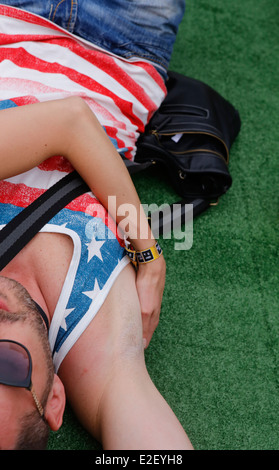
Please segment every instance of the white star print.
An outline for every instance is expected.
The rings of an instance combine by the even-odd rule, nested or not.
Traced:
[[[65,309],[65,314],[62,322],[61,323],[61,328],[63,328],[66,332],[67,330],[67,328],[66,319],[75,308]]]
[[[97,241],[94,236],[93,237],[90,243],[86,244],[88,247],[88,262],[95,256],[97,256],[102,262],[103,260],[102,255],[100,251],[101,248],[105,242],[106,241]]]
[[[90,298],[92,301],[96,298],[100,291],[101,290],[98,284],[98,282],[96,278],[95,280],[94,289],[91,291],[89,291],[83,292],[83,294]]]

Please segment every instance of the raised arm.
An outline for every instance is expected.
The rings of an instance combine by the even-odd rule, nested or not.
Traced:
[[[155,240],[143,211],[140,201],[132,181],[124,163],[92,111],[83,100],[77,97],[66,98],[66,99],[33,104],[15,108],[0,110],[0,127],[1,131],[0,150],[0,179],[7,178],[28,170],[38,165],[48,158],[55,155],[64,155],[83,178],[104,207],[108,209],[108,196],[114,196],[116,203],[116,222],[125,232],[125,227],[128,223],[129,240],[133,245],[135,250],[145,250],[154,245]],[[148,345],[154,331],[158,323],[165,280],[165,262],[162,255],[153,262],[139,266],[137,273],[137,287],[142,310],[144,337]],[[120,215],[118,208],[126,204],[130,205],[136,210]]]

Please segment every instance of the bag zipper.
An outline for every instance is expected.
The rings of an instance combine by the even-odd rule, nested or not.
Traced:
[[[226,151],[227,158],[226,158],[222,155],[216,152],[212,152],[221,157],[222,157],[227,165],[229,164],[229,151],[227,146],[224,140],[223,140],[219,137],[213,134],[208,132],[188,131],[184,131],[180,132],[180,131],[168,133],[159,132],[157,131],[159,130],[155,129],[151,131],[151,134],[155,136],[160,143],[159,136],[172,136],[178,134],[176,133],[187,134],[207,135],[214,138],[215,138],[221,142],[224,146]],[[175,154],[190,153],[200,151],[206,151],[202,149],[201,150],[197,149],[195,150],[188,150],[184,152],[171,152]]]

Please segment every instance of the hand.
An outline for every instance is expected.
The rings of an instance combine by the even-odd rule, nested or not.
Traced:
[[[140,264],[137,273],[136,284],[141,307],[143,327],[143,338],[146,342],[145,347],[149,345],[150,341],[155,330],[158,325],[165,282],[166,268],[166,264],[162,254],[158,259],[146,264]]]

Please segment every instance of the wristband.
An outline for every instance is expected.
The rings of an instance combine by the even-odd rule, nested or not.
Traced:
[[[161,256],[163,252],[158,242],[156,242],[153,246],[147,249],[139,251],[136,251],[131,248],[125,247],[126,253],[127,255],[130,259],[134,266],[138,266],[138,264],[145,264],[153,261],[157,259]]]

